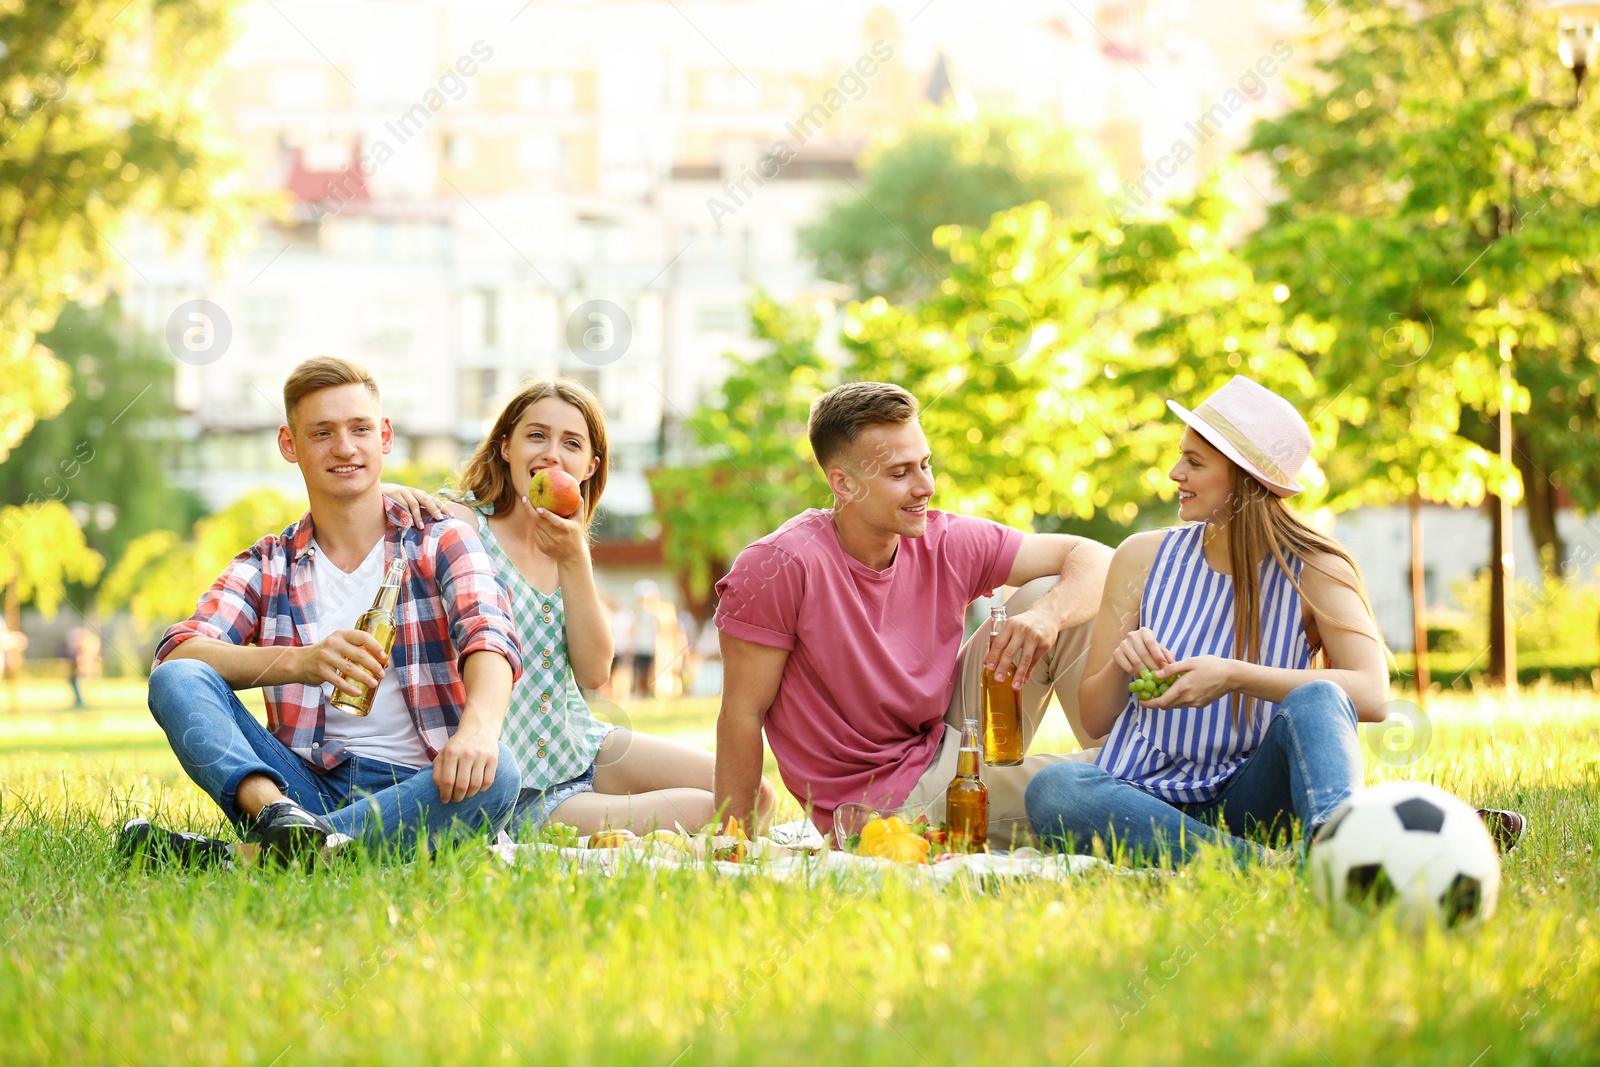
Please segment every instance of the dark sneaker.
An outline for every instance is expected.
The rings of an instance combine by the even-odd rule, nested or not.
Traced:
[[[1514,850],[1524,833],[1525,821],[1522,815],[1513,811],[1496,809],[1478,809],[1477,813],[1483,821],[1500,854],[1504,855]]]
[[[261,845],[264,855],[272,857],[283,866],[292,866],[320,855],[330,844],[330,837],[337,836],[332,826],[322,817],[289,800],[283,800],[263,807],[256,818],[255,833]]]
[[[140,860],[151,866],[172,866],[197,869],[232,869],[232,849],[229,843],[194,833],[169,830],[154,826],[147,820],[141,818],[129,821],[118,834],[116,845],[118,853],[130,863]]]

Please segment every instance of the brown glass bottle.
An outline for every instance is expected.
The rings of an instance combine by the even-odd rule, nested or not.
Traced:
[[[383,583],[370,609],[357,620],[356,628],[376,637],[383,649],[382,661],[386,666],[396,637],[395,613],[406,569],[404,556],[397,556],[390,564]],[[353,697],[336,687],[331,700],[332,705],[350,714],[361,716],[369,715],[377,689],[357,682],[361,692]]]
[[[958,756],[957,771],[946,791],[947,848],[952,852],[980,852],[985,850],[987,842],[988,804],[987,788],[980,779],[979,760],[978,724],[976,719],[965,719]]]
[[[992,670],[985,666],[982,678],[983,738],[983,763],[992,766],[1012,766],[1022,763],[1024,755],[1023,735],[1018,691],[1012,687],[1011,680],[997,681]],[[1007,618],[1006,609],[1002,606],[992,609],[990,637],[997,635]]]

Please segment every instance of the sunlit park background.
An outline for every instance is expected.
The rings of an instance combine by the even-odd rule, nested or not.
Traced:
[[[1584,76],[1596,52],[1596,11],[1580,3],[1439,0],[1021,0],[998,7],[943,0],[489,2],[0,2],[0,863],[0,1063],[611,1062],[1306,1062],[1568,1063],[1592,1059],[1600,1031],[1600,699],[1600,387],[1600,109]],[[1529,839],[1506,862],[1500,914],[1479,929],[1413,935],[1387,920],[1331,926],[1296,875],[1201,866],[1179,877],[929,889],[902,878],[808,886],[687,874],[592,876],[555,863],[512,870],[473,847],[398,868],[356,864],[306,877],[270,873],[129,875],[111,857],[111,833],[132,814],[224,833],[219,813],[186,781],[142,704],[152,646],[232,556],[304,510],[297,476],[273,447],[282,377],[300,359],[328,351],[373,369],[398,432],[389,478],[438,489],[525,376],[567,374],[598,392],[610,423],[612,472],[593,546],[623,664],[596,700],[615,719],[712,747],[719,683],[711,586],[741,547],[827,495],[803,439],[807,404],[839,381],[892,379],[921,397],[942,508],[1108,541],[1173,522],[1171,397],[1191,404],[1239,372],[1290,396],[1312,423],[1318,466],[1298,504],[1360,561],[1395,662],[1394,716],[1367,736],[1369,781],[1414,777],[1529,816]],[[640,579],[666,593],[654,673],[628,671]],[[1059,716],[1037,745],[1073,745]]]

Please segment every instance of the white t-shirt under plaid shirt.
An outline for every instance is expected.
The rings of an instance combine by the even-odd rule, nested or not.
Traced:
[[[594,718],[572,674],[567,648],[562,597],[559,588],[551,595],[540,592],[520,573],[495,538],[483,510],[478,513],[479,534],[509,595],[512,618],[524,657],[524,674],[513,690],[501,737],[517,758],[521,770],[523,789],[543,789],[583,775],[593,764],[602,742],[613,727]]]

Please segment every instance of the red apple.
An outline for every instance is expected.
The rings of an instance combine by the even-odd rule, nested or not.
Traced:
[[[534,473],[530,482],[527,497],[531,507],[542,508],[556,515],[567,518],[577,515],[582,506],[579,484],[573,477],[559,468],[545,468]]]

